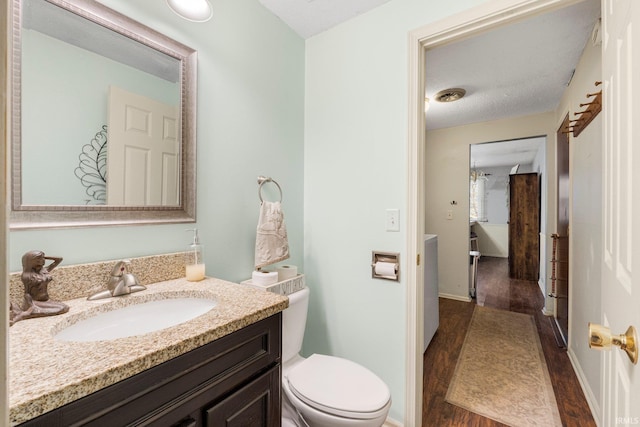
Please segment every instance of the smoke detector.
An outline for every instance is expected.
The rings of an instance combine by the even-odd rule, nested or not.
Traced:
[[[433,98],[438,102],[453,102],[463,98],[466,93],[466,90],[461,88],[450,88],[441,91],[436,94]]]

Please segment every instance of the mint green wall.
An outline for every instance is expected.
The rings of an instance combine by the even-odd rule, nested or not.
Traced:
[[[285,214],[293,257],[288,263],[303,266],[312,295],[304,353],[320,352],[350,358],[379,374],[390,386],[394,403],[389,416],[402,422],[405,402],[406,260],[407,90],[407,32],[485,1],[471,0],[427,2],[423,0],[394,0],[304,42],[255,0],[212,1],[215,15],[209,23],[197,24],[181,20],[158,0],[101,0],[106,4],[192,47],[199,51],[198,128],[198,227],[207,249],[207,274],[238,281],[250,275],[258,207],[256,175],[272,175],[283,186]],[[11,270],[18,270],[21,253],[36,248],[65,257],[65,264],[181,250],[188,240],[187,225],[11,232]],[[401,282],[371,279],[371,250],[401,252]],[[385,209],[400,208],[401,232],[385,232]]]
[[[256,180],[258,175],[271,176],[280,183],[284,194],[283,203],[292,256],[286,263],[299,265],[303,271],[303,180],[304,41],[255,0],[212,1],[215,15],[208,23],[194,23],[183,20],[170,11],[163,0],[103,0],[101,2],[197,50],[198,54],[197,181],[197,225],[206,248],[207,274],[234,281],[240,281],[250,277],[253,266],[255,235],[259,206]],[[191,238],[185,230],[194,224],[175,225],[66,229],[38,231],[15,231],[10,233],[10,271],[19,271],[21,254],[32,249],[41,249],[50,254],[64,257],[63,265],[100,260],[182,251]]]
[[[89,197],[80,181],[74,173],[79,164],[79,156],[83,149],[108,122],[108,102],[109,86],[113,85],[171,105],[179,106],[180,87],[177,82],[171,82],[56,39],[34,30],[22,30],[22,65],[21,70],[22,94],[22,154],[22,200],[24,204],[63,205],[84,205]],[[48,179],[43,179],[43,170],[47,175]]]
[[[403,422],[405,401],[406,291],[405,273],[409,262],[406,258],[407,149],[408,33],[412,30],[482,2],[478,0],[456,1],[393,0],[363,15],[307,40],[306,49],[305,150],[305,267],[311,292],[310,316],[304,347],[306,353],[321,352],[342,356],[358,362],[380,375],[392,390],[393,405],[389,416]],[[371,250],[401,252],[401,282],[395,282],[371,278]],[[387,208],[400,208],[400,232],[385,232],[385,212]]]

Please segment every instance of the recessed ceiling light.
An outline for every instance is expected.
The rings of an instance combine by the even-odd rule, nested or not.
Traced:
[[[183,18],[195,22],[205,22],[212,18],[212,8],[208,0],[166,0],[171,10]]]
[[[450,88],[441,91],[437,93],[434,97],[437,102],[453,102],[463,98],[466,93],[466,90],[461,88]]]

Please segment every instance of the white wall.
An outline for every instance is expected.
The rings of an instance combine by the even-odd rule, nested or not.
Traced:
[[[569,317],[569,354],[585,389],[585,393],[594,413],[594,419],[600,419],[601,379],[601,363],[602,353],[589,349],[586,337],[588,322],[601,319],[601,280],[599,255],[602,251],[602,209],[601,205],[602,183],[602,114],[599,114],[577,138],[570,137],[570,171],[571,175],[570,208],[570,253],[569,292],[570,296]],[[564,96],[557,111],[556,120],[560,121],[570,112],[582,111],[578,104],[586,102],[586,94],[601,90],[594,86],[594,81],[601,81],[601,58],[600,47],[588,43],[579,63],[570,86]]]
[[[507,224],[509,217],[508,199],[509,197],[509,173],[512,167],[511,166],[501,167],[481,168],[488,176],[485,184],[486,198],[486,212],[487,222],[491,224]]]
[[[540,174],[541,180],[541,198],[540,202],[541,218],[539,255],[540,265],[540,273],[538,281],[541,291],[545,297],[545,305],[543,312],[547,315],[552,315],[553,302],[549,295],[550,282],[548,280],[550,274],[548,271],[550,267],[549,262],[552,244],[550,237],[551,231],[556,229],[557,219],[556,211],[557,209],[557,189],[554,177],[555,177],[556,159],[554,147],[555,139],[555,133],[553,137],[549,135],[540,146],[540,148],[531,166],[531,172],[536,172]]]
[[[406,269],[409,262],[403,255],[406,244],[405,215],[407,179],[407,140],[408,34],[411,30],[482,2],[477,0],[427,2],[422,0],[394,0],[306,41],[305,166],[305,265],[308,282],[312,292],[308,326],[304,347],[305,353],[322,352],[350,358],[378,373],[391,389],[393,401],[390,416],[401,422],[404,416],[405,392]],[[371,278],[371,250],[401,252],[401,279],[400,283]],[[387,208],[401,208],[401,232],[385,232],[385,212]],[[468,155],[465,168],[468,173]]]
[[[440,295],[463,299],[468,299],[468,269],[462,267],[468,265],[469,230],[468,219],[469,203],[468,192],[469,144],[525,138],[534,136],[555,135],[554,124],[555,117],[553,112],[535,115],[474,124],[450,128],[428,131],[426,137],[426,203],[427,209],[425,221],[426,233],[439,234],[439,265]],[[541,230],[545,234],[550,212],[546,217],[542,217]],[[453,220],[447,220],[445,212],[452,209],[454,213]],[[555,200],[548,198],[548,206],[555,206]],[[543,187],[547,186],[545,176],[542,176]],[[459,201],[455,206],[450,205],[451,200]],[[548,143],[554,138],[547,138]],[[547,162],[553,160],[547,157]]]
[[[508,224],[500,224],[482,223],[477,223],[472,226],[473,231],[478,235],[478,251],[484,256],[506,258],[508,257]]]
[[[538,152],[532,163],[531,168],[531,170],[535,172],[542,173],[545,169],[545,151],[546,151],[544,146],[542,146],[540,150]]]

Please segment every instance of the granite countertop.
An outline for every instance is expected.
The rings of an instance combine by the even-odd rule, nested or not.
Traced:
[[[15,425],[57,408],[143,371],[284,310],[288,305],[287,297],[212,278],[197,282],[189,282],[183,278],[156,283],[148,286],[147,290],[124,296],[95,301],[89,301],[84,298],[65,301],[71,310],[63,315],[23,320],[12,326],[9,333],[10,361],[10,423]],[[184,323],[148,334],[105,341],[87,342],[66,342],[53,340],[53,335],[65,327],[77,321],[111,309],[142,302],[169,297],[203,297],[217,299],[217,305],[211,311]]]

